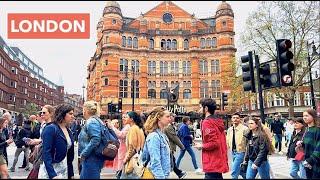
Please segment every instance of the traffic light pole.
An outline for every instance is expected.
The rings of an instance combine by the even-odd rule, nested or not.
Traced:
[[[314,90],[312,76],[311,60],[309,53],[309,49],[307,50],[308,52],[308,60],[309,76],[310,84],[311,94],[311,98],[312,108],[315,109],[316,109],[315,100]],[[307,44],[307,48],[309,47]]]
[[[258,82],[258,88],[259,100],[260,118],[263,124],[265,124],[265,119],[264,108],[264,104],[262,94],[262,89],[260,80],[256,81]],[[260,77],[260,72],[259,70],[260,64],[258,55],[255,54],[255,51],[254,54],[255,64],[258,80]]]

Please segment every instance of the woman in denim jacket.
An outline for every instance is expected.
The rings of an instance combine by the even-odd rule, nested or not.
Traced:
[[[170,122],[170,112],[162,107],[156,107],[150,114],[144,126],[147,134],[145,145],[143,149],[142,161],[145,162],[149,159],[147,166],[150,170],[156,179],[163,179],[168,178],[170,174],[171,168],[170,152],[169,141],[167,137],[164,133],[164,129]]]
[[[95,154],[95,150],[99,145],[101,141],[101,123],[103,123],[98,116],[99,112],[99,106],[97,102],[93,101],[88,101],[84,103],[83,110],[84,119],[86,119],[86,122],[79,135],[79,145],[78,154],[80,157],[80,164],[81,168],[80,173],[80,179],[100,179],[100,174],[103,167],[104,160],[100,158]]]

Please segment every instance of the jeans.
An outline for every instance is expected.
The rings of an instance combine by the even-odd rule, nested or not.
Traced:
[[[223,179],[222,173],[213,172],[211,173],[205,173],[205,178],[203,179]]]
[[[29,147],[24,147],[20,148],[17,148],[15,152],[15,157],[13,162],[12,169],[14,170],[20,154],[21,154],[22,151],[24,151],[24,156],[26,159],[26,168],[29,168],[29,155],[30,151]]]
[[[303,167],[302,161],[292,160],[291,163],[290,176],[295,179],[306,179],[306,174],[304,166]],[[298,171],[300,172],[300,176],[298,175]]]
[[[89,156],[88,158],[84,160],[81,164],[81,168],[80,179],[100,179],[100,176],[101,170],[103,167],[104,161],[95,157]]]
[[[193,151],[191,146],[188,146],[187,148],[186,146],[184,150],[181,149],[180,152],[180,154],[177,161],[177,165],[178,169],[181,161],[181,160],[183,157],[186,151],[188,151],[188,152],[190,155],[191,156],[193,165],[195,169],[199,169],[198,168],[194,152]]]
[[[178,177],[180,177],[180,176],[182,172],[182,170],[180,170],[177,166],[176,161],[175,163],[176,160],[174,155],[174,151],[173,153],[172,151],[170,156],[172,157],[173,169],[173,170]]]
[[[233,163],[232,161],[231,173],[232,179],[238,179],[238,177],[240,174],[240,164],[243,162],[244,158],[245,152],[239,152],[241,153],[236,152],[232,152],[232,159]],[[241,175],[245,180],[245,174],[241,174]]]
[[[270,166],[268,161],[264,161],[257,169],[252,169],[252,164],[254,163],[250,160],[249,159],[248,166],[246,174],[246,179],[255,179],[258,172],[259,172],[259,174],[262,180],[263,179],[270,179]]]
[[[274,134],[275,136],[275,148],[276,150],[278,146],[279,148],[279,153],[281,150],[282,142],[281,144],[282,140],[282,134]]]

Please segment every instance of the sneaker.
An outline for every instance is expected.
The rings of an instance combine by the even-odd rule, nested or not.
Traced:
[[[198,174],[202,174],[203,172],[203,170],[199,168],[195,170],[195,173]]]
[[[184,179],[184,177],[188,174],[184,171],[182,172],[181,173],[178,177],[180,178],[178,179]]]
[[[15,170],[12,166],[10,169],[11,172],[15,172]]]

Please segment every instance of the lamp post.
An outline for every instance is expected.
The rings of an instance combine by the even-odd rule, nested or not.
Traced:
[[[135,93],[135,75],[134,77],[135,73],[135,68],[133,65],[131,69],[132,73],[132,96],[131,94],[132,100],[132,111],[134,111],[134,107]],[[125,78],[128,79],[128,72],[129,70],[127,65],[125,68]]]
[[[316,52],[316,49],[313,41],[310,45],[307,41],[307,49],[308,55],[307,60],[308,60],[309,76],[310,85],[311,93],[311,98],[312,108],[315,109],[316,109],[315,100],[314,90],[312,76],[311,58],[309,52],[309,48],[312,43],[313,45],[312,47],[313,51],[312,56],[313,54],[313,56],[319,53]]]
[[[84,85],[82,86],[83,92],[83,100],[82,98],[84,104],[84,92],[85,86]]]

